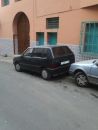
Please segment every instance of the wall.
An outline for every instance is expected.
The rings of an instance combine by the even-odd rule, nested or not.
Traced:
[[[59,11],[58,11],[58,7],[59,5],[57,4],[55,4],[55,0],[53,0],[53,4],[51,1],[52,0],[47,0],[47,4],[45,1],[46,0],[37,0],[37,2],[38,6],[35,7],[37,8],[37,13],[35,18],[36,20],[35,24],[36,28],[35,27],[35,32],[45,32],[45,41],[47,41],[47,32],[58,32],[58,42],[61,43],[78,44],[80,43],[80,38],[81,22],[84,21],[98,21],[98,15],[97,17],[98,10],[96,6],[83,9],[80,9],[80,5],[79,0],[73,0],[75,1],[71,0],[69,4],[67,2],[67,4],[70,8],[70,11],[68,7],[64,12],[64,7],[66,5],[66,1],[64,5],[64,0],[62,0],[63,4],[63,8],[62,9],[60,4]],[[48,17],[59,17],[60,21],[59,23],[60,23],[59,29],[46,29],[46,18],[50,18]],[[50,8],[46,10],[46,9],[48,6],[48,4]],[[57,5],[57,9],[55,6]],[[63,11],[63,12],[59,12],[60,11],[62,11]],[[53,11],[54,13],[51,13]],[[59,13],[55,13],[56,12],[58,12]],[[43,9],[42,7],[43,4]],[[38,3],[39,1],[39,5]],[[54,8],[54,11],[53,10]]]
[[[0,4],[0,54],[6,55],[4,54],[7,53],[9,55],[13,54],[13,21],[17,13],[22,12],[24,12],[27,16],[29,20],[30,24],[30,38],[32,42],[34,38],[33,35],[34,37],[34,30],[33,15],[34,14],[33,1],[31,0],[23,0],[15,2],[15,0],[10,0],[10,4],[6,6],[2,7],[1,6]]]
[[[3,50],[1,52],[6,52],[8,53],[5,48],[8,48],[9,52],[12,52],[8,54],[12,54],[13,52],[13,48],[12,50],[13,44],[13,40],[12,42],[13,36],[13,21],[15,17],[15,15],[19,12],[24,12],[27,16],[29,20],[30,24],[30,34],[31,46],[32,46],[37,43],[35,42],[32,41],[36,41],[36,32],[45,32],[45,42],[47,42],[47,32],[57,32],[58,34],[58,43],[61,44],[67,44],[71,46],[75,46],[75,47],[79,48],[80,38],[81,22],[84,21],[98,21],[98,7],[96,6],[91,7],[82,9],[82,6],[86,5],[88,3],[94,3],[98,2],[94,0],[23,0],[16,2],[13,1],[15,0],[10,0],[10,4],[9,5],[4,7],[0,7],[0,50]],[[51,17],[59,17],[60,19],[60,25],[59,29],[46,29],[46,18],[50,18]],[[77,53],[79,49],[76,50],[74,49]]]
[[[33,1],[31,0],[27,1],[29,0],[23,0],[16,2],[14,0],[10,0],[10,4],[6,6],[2,7],[0,7],[0,36],[1,38],[5,38],[12,39],[13,37],[13,22],[15,15],[19,12],[24,12],[27,16],[30,22],[31,29],[30,32],[31,38],[32,36],[31,34],[35,33],[33,31],[33,25],[34,27],[33,22],[33,11],[34,13],[33,8]]]
[[[74,0],[36,0],[36,8],[37,16],[42,16],[52,14],[59,13],[67,11],[74,9],[76,9],[80,7],[80,2],[81,1],[77,0],[72,1]]]

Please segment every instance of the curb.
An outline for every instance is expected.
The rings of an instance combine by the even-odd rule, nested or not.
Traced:
[[[0,56],[0,62],[11,63],[13,63],[13,57],[6,57]]]
[[[11,60],[2,60],[4,59],[0,60],[0,62],[11,63],[12,65],[13,61]]]

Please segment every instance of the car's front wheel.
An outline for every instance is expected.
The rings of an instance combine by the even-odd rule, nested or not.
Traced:
[[[41,75],[43,79],[47,80],[51,78],[51,74],[49,73],[47,69],[43,69],[41,72]]]
[[[21,71],[21,67],[19,63],[15,63],[15,69],[18,73],[19,72]]]
[[[87,76],[82,72],[77,72],[75,75],[75,80],[76,84],[80,87],[87,87],[89,83],[88,82]]]

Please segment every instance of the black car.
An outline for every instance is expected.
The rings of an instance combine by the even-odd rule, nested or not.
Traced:
[[[61,74],[66,73],[69,71],[69,68],[71,64],[75,62],[75,58],[73,52],[66,46],[35,46],[37,47],[29,48],[23,53],[23,54],[19,56],[15,56],[13,60],[13,63],[15,66],[16,71],[26,70],[33,71],[40,73],[43,79],[48,79],[52,76]]]

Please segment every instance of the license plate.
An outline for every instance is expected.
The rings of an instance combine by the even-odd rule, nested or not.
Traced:
[[[65,61],[61,62],[61,66],[62,65],[70,63],[69,59],[68,61]]]

